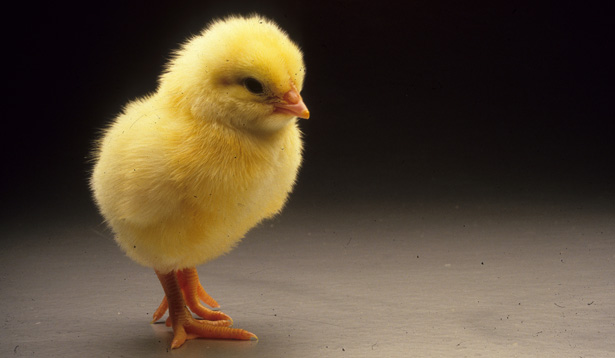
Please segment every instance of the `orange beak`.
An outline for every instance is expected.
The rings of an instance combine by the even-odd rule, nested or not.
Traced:
[[[293,87],[289,91],[284,94],[283,98],[283,102],[277,103],[274,104],[275,108],[274,113],[278,113],[287,114],[301,118],[308,119],[310,115],[309,111],[302,99],[302,98],[294,85],[290,85]]]

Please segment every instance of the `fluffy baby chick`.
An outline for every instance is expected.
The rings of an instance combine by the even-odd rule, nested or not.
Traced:
[[[300,94],[306,72],[300,50],[275,23],[259,16],[247,17],[233,17],[214,22],[200,34],[190,39],[178,50],[162,75],[155,93],[130,103],[105,132],[97,147],[96,162],[91,179],[91,189],[102,214],[113,230],[117,242],[130,258],[156,271],[166,295],[154,316],[156,321],[169,309],[167,324],[173,327],[172,349],[180,346],[188,339],[193,337],[256,339],[255,335],[244,330],[230,328],[232,320],[226,314],[203,307],[200,300],[215,308],[219,306],[201,287],[194,267],[230,251],[250,228],[280,211],[293,187],[301,160],[302,142],[295,119],[310,117]],[[188,308],[206,320],[194,320]]]

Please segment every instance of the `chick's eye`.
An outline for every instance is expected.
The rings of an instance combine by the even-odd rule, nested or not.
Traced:
[[[264,88],[261,82],[251,77],[249,77],[244,80],[244,86],[251,92],[255,94],[263,94],[264,92]]]

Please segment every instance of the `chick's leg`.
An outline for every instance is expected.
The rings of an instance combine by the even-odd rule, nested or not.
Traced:
[[[205,319],[214,321],[227,320],[232,324],[232,319],[227,315],[219,311],[215,311],[207,308],[201,304],[201,300],[212,307],[216,308],[220,307],[217,302],[207,294],[200,283],[196,268],[193,267],[177,271],[177,276],[183,292],[186,303],[192,312]]]
[[[185,269],[176,271],[177,278],[182,292],[189,308],[195,313],[201,317],[208,320],[227,320],[233,322],[230,317],[220,312],[216,312],[203,306],[200,301],[202,301],[206,304],[215,309],[220,307],[218,303],[205,291],[199,281],[198,274],[195,267]],[[165,295],[160,305],[154,313],[152,323],[160,319],[166,312],[168,308],[168,304]],[[170,326],[170,320],[167,320],[167,325]]]
[[[164,274],[156,271],[158,277],[163,287],[167,300],[170,320],[174,333],[174,337],[171,345],[171,349],[180,347],[186,340],[200,337],[207,338],[218,338],[248,340],[257,340],[256,336],[248,331],[212,324],[208,321],[200,321],[193,318],[186,305],[178,280],[176,273],[174,271]]]

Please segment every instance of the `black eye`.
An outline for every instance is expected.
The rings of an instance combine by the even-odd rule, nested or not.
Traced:
[[[251,92],[255,94],[263,94],[264,92],[264,88],[261,82],[251,77],[249,77],[244,80],[244,86]]]

